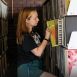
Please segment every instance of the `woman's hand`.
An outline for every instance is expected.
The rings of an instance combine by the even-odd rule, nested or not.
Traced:
[[[47,28],[45,34],[45,39],[48,39],[49,40],[51,32],[50,33],[50,29]]]

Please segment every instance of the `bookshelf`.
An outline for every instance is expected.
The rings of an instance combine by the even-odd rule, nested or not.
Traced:
[[[64,77],[65,75],[65,49],[67,49],[66,44],[66,30],[65,21],[66,9],[66,5],[65,4],[66,0],[47,0],[49,1],[45,2],[45,5],[44,3],[42,9],[43,7],[43,19],[45,29],[47,26],[47,21],[58,20],[55,22],[56,26],[55,25],[56,33],[56,44],[53,48],[51,43],[49,43],[49,44],[46,48],[45,53],[45,57],[44,57],[46,61],[45,62],[46,66],[45,64],[46,71],[50,71],[49,72],[54,74],[58,76],[59,77]]]

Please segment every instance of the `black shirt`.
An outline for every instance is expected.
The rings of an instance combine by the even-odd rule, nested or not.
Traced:
[[[30,34],[25,34],[24,36],[24,40],[22,44],[23,45],[18,45],[18,57],[16,58],[18,58],[17,62],[18,66],[22,64],[24,64],[34,60],[39,59],[39,58],[32,53],[31,50],[37,47],[38,46],[35,41]]]

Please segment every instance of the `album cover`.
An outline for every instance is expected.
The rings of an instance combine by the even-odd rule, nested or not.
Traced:
[[[53,48],[56,44],[56,25],[55,20],[49,20],[51,21],[47,21],[47,27],[50,29],[51,33],[50,40]]]

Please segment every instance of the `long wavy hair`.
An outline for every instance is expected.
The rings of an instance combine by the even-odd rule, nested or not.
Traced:
[[[18,21],[16,33],[16,40],[17,44],[22,44],[22,42],[24,38],[24,33],[28,32],[27,33],[29,32],[28,26],[27,28],[26,24],[26,20],[31,12],[33,11],[37,11],[36,10],[35,8],[28,7],[23,9],[22,9],[19,14],[18,19]]]

